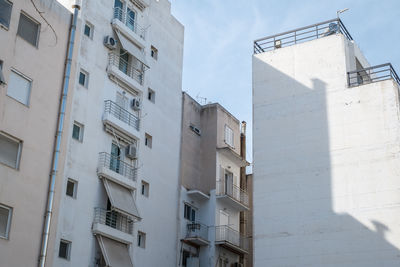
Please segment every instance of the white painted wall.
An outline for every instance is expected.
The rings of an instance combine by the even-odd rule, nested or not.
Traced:
[[[254,160],[254,262],[256,267],[261,266],[398,266],[400,262],[400,228],[396,222],[400,219],[400,213],[398,189],[400,185],[399,172],[399,117],[398,88],[391,80],[347,89],[346,72],[355,69],[355,54],[363,64],[368,64],[355,46],[340,34],[327,37],[253,56],[253,96],[254,142],[253,146]]]

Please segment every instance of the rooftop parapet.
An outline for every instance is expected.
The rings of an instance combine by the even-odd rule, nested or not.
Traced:
[[[352,37],[345,27],[341,20],[337,18],[293,30],[262,38],[254,41],[254,54],[262,53],[276,49],[293,45],[317,39],[339,33],[343,34],[349,40],[353,40]]]

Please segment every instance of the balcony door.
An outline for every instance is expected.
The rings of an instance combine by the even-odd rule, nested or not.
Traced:
[[[122,157],[123,155],[120,148],[117,144],[113,143],[112,142],[111,150],[110,169],[118,173],[120,173],[122,172],[121,163]]]
[[[233,196],[233,174],[230,172],[225,170],[225,194],[231,196]]]
[[[121,22],[123,19],[123,2],[120,0],[115,0],[114,5],[114,18],[116,18],[120,20]]]
[[[228,226],[229,224],[229,213],[226,212],[222,210],[220,210],[219,219],[219,225],[221,226],[225,225]]]
[[[128,7],[127,10],[127,19],[126,24],[128,28],[129,28],[134,32],[136,32],[136,24],[135,22],[136,14],[134,10]]]

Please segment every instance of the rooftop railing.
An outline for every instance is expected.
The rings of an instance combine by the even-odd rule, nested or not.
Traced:
[[[133,181],[136,181],[137,177],[137,168],[123,161],[118,157],[111,155],[105,152],[101,152],[100,154],[99,152],[99,168],[104,167],[113,171]]]
[[[101,208],[95,208],[94,215],[94,223],[99,223],[129,234],[133,234],[133,225],[134,221],[129,217],[115,211],[106,210]]]
[[[353,40],[350,34],[345,27],[341,20],[336,18],[334,19],[319,23],[300,28],[282,33],[262,38],[254,41],[254,54],[262,53],[267,51],[309,41],[331,35],[338,33],[343,34],[349,40]]]
[[[118,7],[115,7],[114,10],[113,14],[113,18],[119,20],[124,24],[131,30],[138,35],[144,40],[145,40],[146,36],[146,29],[142,27],[136,22],[135,15],[132,11],[125,12],[125,11]],[[130,15],[133,14],[132,16]]]
[[[390,63],[378,65],[353,71],[347,73],[348,85],[350,87],[352,87],[370,83],[377,82],[385,80],[392,79],[400,86],[400,79],[393,67]]]
[[[243,236],[237,231],[226,225],[221,225],[223,226],[216,226],[216,242],[226,242],[239,248],[245,251],[248,251],[249,245],[249,239]]]
[[[216,193],[217,196],[221,196],[226,195],[235,200],[246,206],[249,206],[249,200],[248,193],[244,190],[237,186],[231,183],[226,183],[225,180],[217,180],[217,184]]]
[[[127,61],[124,59],[119,55],[115,53],[109,53],[109,65],[117,67],[118,69],[126,75],[135,80],[141,85],[143,85],[143,81],[144,73],[143,68],[138,65],[143,65],[143,63],[142,63],[132,55],[133,59],[137,64],[132,64],[131,62]]]
[[[187,224],[187,229],[186,238],[200,238],[206,241],[208,240],[208,227],[205,225],[201,223],[197,222],[192,222]]]
[[[105,103],[105,107],[104,112],[112,115],[116,118],[134,128],[139,131],[139,125],[140,121],[138,117],[131,113],[114,102],[110,100],[106,100]]]

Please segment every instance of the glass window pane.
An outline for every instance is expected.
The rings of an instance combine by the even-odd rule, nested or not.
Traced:
[[[7,233],[9,218],[9,209],[5,208],[4,208],[0,206],[0,236],[6,238],[8,238],[8,233]]]
[[[80,72],[79,79],[79,84],[82,84],[80,85],[85,86],[86,84],[85,85],[86,75],[84,73]]]
[[[12,8],[12,3],[6,0],[0,0],[0,24],[1,24],[8,28],[9,26],[11,14]]]
[[[73,132],[72,137],[77,140],[80,140],[80,127],[78,125],[74,124],[73,127]]]
[[[11,72],[7,89],[7,95],[24,104],[27,105],[29,104],[30,93],[31,89],[31,81],[27,79],[13,71],[11,71]]]
[[[20,143],[13,140],[5,136],[0,134],[0,162],[14,168],[17,168],[19,147]]]
[[[67,184],[66,194],[69,196],[74,197],[75,185],[75,183],[71,181],[68,181]]]
[[[89,27],[86,23],[84,30],[84,34],[89,37],[91,36],[90,30],[91,31],[90,25]]]

